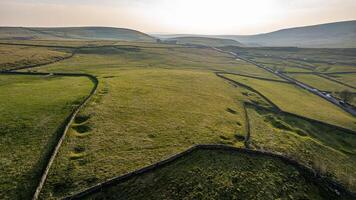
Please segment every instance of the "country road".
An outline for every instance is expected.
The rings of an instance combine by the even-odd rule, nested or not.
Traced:
[[[356,116],[356,109],[351,106],[344,103],[341,103],[339,100],[332,96],[328,94],[324,93],[313,87],[301,82],[294,79],[288,76],[282,72],[276,71],[270,68],[256,62],[240,56],[236,53],[222,50],[215,47],[211,47],[215,50],[232,55],[236,58],[245,61],[265,70],[276,75],[281,78],[298,86],[332,103],[347,112],[354,116]]]

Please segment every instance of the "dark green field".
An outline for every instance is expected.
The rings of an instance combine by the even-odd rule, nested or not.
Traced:
[[[133,177],[122,183],[106,188],[99,192],[90,195],[82,199],[178,199],[285,199],[330,199],[338,197],[323,186],[312,181],[302,172],[296,168],[277,159],[266,156],[255,156],[237,152],[231,152],[223,150],[197,150],[191,154],[163,168],[141,175]],[[344,197],[345,200],[352,197]]]

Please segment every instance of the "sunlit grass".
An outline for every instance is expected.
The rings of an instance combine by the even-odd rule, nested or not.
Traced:
[[[92,86],[91,81],[86,78],[74,77],[56,77],[9,75],[0,75],[0,134],[1,138],[0,143],[0,163],[1,167],[0,180],[0,199],[26,199],[31,196],[39,180],[41,171],[45,164],[45,159],[48,155],[50,150],[56,142],[61,124],[65,119],[73,108],[81,102],[88,94]]]

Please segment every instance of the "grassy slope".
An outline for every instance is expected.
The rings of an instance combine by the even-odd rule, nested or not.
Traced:
[[[354,191],[356,190],[356,185],[355,181],[356,175],[356,150],[356,135],[349,134],[321,125],[317,125],[294,117],[281,114],[277,114],[265,111],[249,108],[248,111],[251,128],[251,143],[255,148],[269,150],[275,152],[279,152],[299,160],[301,162],[330,175],[340,181]]]
[[[355,86],[356,84],[356,73],[354,74],[336,74],[328,75],[332,78],[340,81],[350,85]]]
[[[56,131],[69,113],[73,109],[73,105],[78,104],[84,97],[88,95],[92,85],[88,79],[84,78],[35,77],[33,76],[20,76],[0,75],[0,122],[0,133],[1,137],[0,144],[0,163],[1,167],[0,172],[0,199],[19,199],[28,198],[34,190],[38,181],[40,171],[44,164],[43,159],[48,154],[49,148],[53,145],[57,135]]]
[[[225,75],[232,79],[252,87],[260,92],[268,98],[283,110],[289,112],[321,121],[355,130],[356,130],[356,119],[350,115],[339,108],[315,95],[305,90],[299,88],[291,84],[281,83],[261,80],[250,78],[243,77],[235,75]]]
[[[0,65],[0,70],[5,69],[9,69],[14,67],[18,67],[36,64],[44,63],[49,62],[55,60],[59,58],[65,57],[71,54],[62,50],[46,48],[44,47],[39,48],[37,47],[20,46],[6,45],[0,45],[0,58],[1,56]]]
[[[102,91],[102,95],[80,115],[91,117],[85,124],[74,127],[64,144],[50,174],[43,197],[51,196],[58,197],[80,190],[114,176],[128,172],[158,161],[168,156],[179,152],[195,144],[206,143],[220,143],[240,146],[243,144],[235,136],[245,134],[245,125],[244,112],[241,104],[236,104],[234,100],[244,98],[235,93],[233,87],[229,86],[212,73],[183,70],[164,70],[150,69],[148,70],[127,70],[114,73],[110,76],[115,76],[104,81],[105,87]],[[83,129],[92,129],[81,134]],[[84,149],[78,154],[75,149]],[[232,109],[234,113],[227,111]],[[54,188],[60,186],[60,190]]]
[[[236,140],[235,135],[243,136],[245,134],[243,110],[240,103],[236,104],[236,99],[248,98],[239,93],[234,93],[234,89],[207,69],[234,70],[238,63],[225,55],[208,49],[170,48],[148,49],[144,48],[134,49],[116,49],[106,48],[101,50],[95,49],[84,49],[71,59],[57,63],[40,69],[54,71],[80,71],[97,74],[100,82],[98,99],[81,114],[90,118],[83,127],[76,127],[64,145],[46,185],[43,197],[48,197],[52,192],[56,197],[65,195],[93,184],[159,160],[167,156],[180,151],[193,144],[206,142],[223,143],[242,146],[241,137]],[[56,191],[52,188],[65,182],[74,183],[66,186],[60,191]],[[235,114],[228,112],[228,108],[235,110]],[[249,98],[255,98],[251,92]],[[95,173],[87,172],[95,169]],[[88,132],[82,130],[92,130]]]
[[[202,37],[179,37],[175,38],[168,39],[171,40],[177,41],[177,44],[187,44],[200,45],[217,47],[228,46],[242,46],[242,44],[235,40],[227,39],[210,38]]]
[[[238,73],[272,79],[281,80],[279,77],[265,71],[255,66],[240,60],[233,60],[230,55],[218,53],[211,49],[189,48],[182,48],[178,46],[169,46],[154,44],[136,44],[136,47],[124,46],[115,48],[111,47],[103,48],[99,48],[83,49],[76,54],[72,59],[63,61],[57,64],[48,66],[44,69],[48,71],[69,71],[74,72],[83,71],[95,74],[105,74],[109,71],[137,68],[155,68],[178,69],[188,69],[231,72]]]
[[[135,30],[119,28],[101,27],[76,27],[54,28],[39,28],[7,27],[0,27],[0,39],[33,39],[52,40],[56,40],[60,39],[65,40],[75,40],[79,39],[84,40],[112,40],[135,41],[153,42],[156,40],[148,35],[141,32]]]
[[[209,49],[181,48],[147,48],[147,44],[134,44],[142,47],[133,47],[83,49],[71,59],[60,62],[37,70],[76,72],[86,72],[98,75],[100,83],[99,92],[92,104],[81,113],[81,117],[74,126],[63,147],[45,186],[42,198],[59,197],[102,181],[111,177],[159,160],[173,153],[181,151],[193,143],[207,142],[215,142],[241,146],[244,133],[244,118],[240,101],[247,98],[258,99],[255,95],[240,88],[236,90],[213,75],[212,70],[219,70],[242,73],[269,78],[279,78],[252,65],[239,61],[235,61],[225,54],[221,54]],[[149,44],[150,46],[162,47],[162,45]],[[172,112],[172,107],[177,110],[182,112]],[[193,131],[197,131],[195,136],[189,133]],[[164,96],[157,95],[161,93],[168,94]],[[157,123],[162,120],[168,123]],[[158,145],[164,141],[166,145]],[[233,113],[228,108],[238,112]],[[141,107],[144,102],[146,107]],[[211,116],[208,112],[215,113]],[[116,140],[119,136],[122,140]],[[176,101],[180,103],[173,104]]]
[[[193,199],[298,199],[323,199],[327,197],[333,197],[328,193],[324,193],[317,185],[312,183],[307,179],[297,169],[282,162],[282,161],[265,156],[250,156],[242,153],[219,150],[214,151],[210,150],[199,150],[163,168],[128,180],[123,183],[108,188],[99,193],[90,196],[84,199]]]
[[[355,32],[356,24],[356,20],[351,21],[345,21],[332,23],[301,27],[291,28],[280,30],[274,32],[268,33],[249,36],[233,36],[229,38],[235,38],[240,41],[247,44],[267,46],[288,46],[286,47],[295,46],[301,47],[320,48],[356,48]]]

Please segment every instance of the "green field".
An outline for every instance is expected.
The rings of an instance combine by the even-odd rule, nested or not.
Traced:
[[[242,146],[245,127],[244,111],[241,102],[236,105],[236,100],[240,100],[246,97],[235,92],[233,87],[229,85],[211,73],[181,70],[147,69],[145,70],[125,70],[117,72],[111,78],[107,78],[104,82],[105,87],[101,91],[101,95],[90,106],[79,114],[88,120],[78,125],[74,125],[69,136],[63,145],[50,174],[43,194],[43,198],[64,196],[110,178],[116,175],[120,175],[158,161],[171,155],[182,151],[195,144],[208,143],[216,143]],[[76,149],[83,149],[77,153]]]
[[[347,84],[353,86],[355,86],[356,84],[356,77],[355,75],[356,73],[352,74],[328,74],[328,76],[332,78]]]
[[[210,38],[206,37],[178,37],[174,38],[170,38],[169,41],[176,41],[177,44],[182,44],[197,45],[210,46],[214,47],[231,46],[242,46],[242,44],[235,40],[229,39]]]
[[[301,162],[329,175],[329,176],[339,180],[353,190],[356,190],[356,185],[355,181],[356,175],[356,135],[345,133],[344,131],[322,125],[318,125],[289,115],[281,114],[277,114],[273,112],[251,108],[248,111],[251,128],[251,143],[254,148],[267,150],[284,154],[299,160]]]
[[[331,80],[322,77],[314,74],[289,74],[287,75],[299,81],[318,89],[319,90],[328,92],[332,93],[333,96],[340,98],[339,94],[341,93],[339,92],[346,90],[351,92],[354,93],[356,92],[356,89],[352,88]],[[348,103],[355,105],[356,105],[356,98],[355,98],[350,102]],[[346,81],[343,83],[349,82],[351,81]]]
[[[42,48],[36,47],[22,46],[4,45],[0,45],[0,70],[10,69],[14,67],[20,67],[37,64],[45,63],[53,61],[70,55],[70,52],[65,51],[52,48],[40,47]]]
[[[356,119],[351,115],[345,112],[336,106],[321,98],[305,90],[299,88],[291,84],[269,81],[261,80],[234,75],[224,75],[227,77],[244,84],[249,86],[253,88],[261,93],[277,105],[281,110],[293,113],[310,118],[351,129],[356,130]]]
[[[79,113],[71,127],[50,170],[49,175],[40,195],[40,199],[58,199],[77,192],[116,176],[121,175],[159,161],[194,145],[211,143],[243,147],[247,133],[247,127],[244,103],[249,102],[268,108],[273,108],[263,97],[243,87],[233,85],[229,82],[217,76],[214,72],[225,72],[281,81],[279,77],[244,61],[235,59],[231,55],[218,52],[210,48],[196,48],[156,43],[104,41],[66,41],[62,43],[58,41],[42,41],[38,43],[44,45],[63,45],[72,48],[63,48],[75,52],[73,57],[48,65],[22,71],[86,73],[96,76],[99,81],[98,91],[89,103]],[[350,189],[355,190],[354,173],[355,138],[339,130],[332,130],[320,125],[296,118],[281,117],[274,113],[266,114],[249,107],[251,135],[251,147],[258,149],[266,149],[288,155],[327,174],[346,185]],[[169,174],[170,180],[158,178],[157,185],[165,185],[175,179],[174,184],[182,187],[193,181],[184,171],[198,165],[208,167],[200,173],[215,177],[211,187],[202,176],[197,179],[201,184],[203,195],[223,195],[225,190],[240,189],[230,194],[243,195],[247,198],[254,195],[277,198],[285,194],[289,194],[296,198],[308,196],[317,198],[321,193],[314,184],[297,175],[298,181],[290,181],[290,176],[299,172],[292,167],[271,159],[249,157],[245,155],[232,155],[221,152],[209,152],[208,155],[214,159],[208,160],[205,153],[199,153],[184,161],[186,168],[177,164],[177,178]],[[84,78],[37,77],[39,87],[28,77],[22,82],[23,76],[2,76],[13,77],[0,82],[0,87],[8,89],[0,105],[10,109],[5,122],[14,128],[23,127],[29,135],[34,137],[32,133],[41,130],[49,138],[43,138],[53,143],[53,135],[75,104],[79,103],[90,91],[93,83]],[[264,95],[283,110],[303,116],[350,129],[356,130],[356,119],[332,104],[308,92],[288,83],[225,74],[225,76],[252,87]],[[52,122],[58,125],[42,125],[36,129],[26,128],[11,118],[21,114],[27,115],[21,121],[40,119],[54,114]],[[153,188],[140,188],[130,181],[125,186],[128,195],[145,194],[152,198],[159,198],[158,194],[142,192]],[[26,161],[43,164],[42,154],[46,146],[32,141],[27,148],[41,146],[37,156]],[[257,175],[246,179],[247,186],[264,188],[261,192],[243,185],[231,184],[231,175],[242,174],[238,179],[238,183],[242,181],[252,174]],[[290,65],[285,70],[299,69],[304,62],[292,60],[285,63]],[[38,50],[50,47],[25,46],[30,49],[21,55],[31,57],[32,49]],[[12,89],[17,83],[22,87],[14,98],[9,100]],[[33,153],[20,147],[13,148],[25,155]],[[172,172],[168,169],[157,172],[157,178]],[[21,57],[20,53],[18,58],[8,62],[17,66]],[[194,185],[191,198],[200,196]],[[288,182],[286,188],[276,188],[281,182]],[[33,167],[30,172],[38,176],[38,167]],[[237,171],[233,166],[240,162],[244,162]],[[23,180],[33,180],[28,176],[17,176]],[[162,187],[162,193],[168,195],[170,190]],[[29,44],[37,44],[36,41],[17,41]],[[24,46],[10,46],[16,51]],[[213,187],[214,184],[224,185],[221,189]],[[27,197],[29,192],[18,193],[23,197]],[[274,60],[263,60],[273,66]],[[177,192],[175,198],[181,197],[182,193]],[[261,162],[269,165],[262,169]],[[13,174],[9,173],[5,184]],[[1,152],[8,152],[8,146]],[[64,106],[53,108],[56,104]],[[21,92],[25,87],[29,91]],[[21,171],[15,168],[13,173]],[[258,182],[266,183],[262,187]],[[42,97],[40,92],[47,92]],[[51,47],[55,52],[59,49]],[[13,110],[8,104],[15,106]],[[9,133],[17,130],[9,129]],[[14,163],[6,165],[10,168]],[[36,185],[30,185],[31,190]],[[57,101],[56,96],[62,97]],[[196,164],[191,160],[198,160]],[[19,166],[26,166],[20,162]],[[19,190],[10,190],[15,193]],[[30,99],[34,95],[40,95]]]
[[[1,167],[0,172],[0,199],[27,199],[33,194],[34,190],[38,183],[41,170],[45,164],[45,160],[53,147],[60,132],[59,128],[74,107],[80,103],[89,93],[92,87],[91,81],[86,78],[75,77],[37,76],[11,75],[0,75],[0,122],[0,133],[1,137],[0,144],[0,163]]]
[[[131,178],[124,182],[107,188],[99,192],[89,196],[83,199],[130,199],[134,200],[139,199],[225,199],[320,199],[337,198],[335,194],[325,191],[322,186],[312,182],[297,169],[279,160],[266,156],[253,156],[237,152],[231,152],[224,150],[198,150],[185,157],[179,159],[173,163],[161,169]]]

